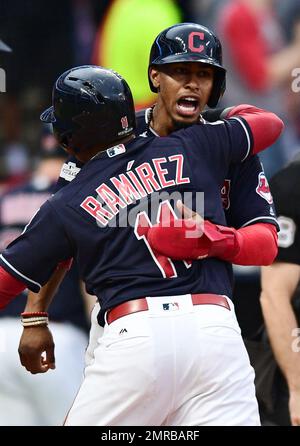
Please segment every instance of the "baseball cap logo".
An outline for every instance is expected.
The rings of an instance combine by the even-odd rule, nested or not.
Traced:
[[[199,32],[195,31],[193,32],[191,32],[188,37],[188,48],[193,52],[199,53],[203,52],[205,48],[203,44],[201,43],[204,41],[204,37],[205,37],[203,32]]]

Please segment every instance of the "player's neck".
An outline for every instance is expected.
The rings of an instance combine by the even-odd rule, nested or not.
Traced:
[[[154,106],[150,120],[149,124],[152,129],[160,136],[162,137],[164,136],[168,136],[173,130],[174,132],[174,127],[173,122],[171,118],[166,111],[159,103]]]

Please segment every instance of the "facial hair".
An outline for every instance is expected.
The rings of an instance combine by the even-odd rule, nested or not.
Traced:
[[[177,131],[178,130],[187,128],[191,126],[192,125],[199,124],[201,121],[201,115],[193,122],[189,122],[189,123],[181,121],[177,121],[173,119],[172,118],[173,127],[173,131]]]

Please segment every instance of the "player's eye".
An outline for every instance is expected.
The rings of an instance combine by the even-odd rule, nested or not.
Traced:
[[[198,72],[198,76],[202,78],[204,77],[207,78],[212,78],[213,76],[213,71],[211,70],[202,70]]]
[[[178,67],[174,68],[174,73],[177,74],[185,74],[187,73],[187,69],[183,67]]]

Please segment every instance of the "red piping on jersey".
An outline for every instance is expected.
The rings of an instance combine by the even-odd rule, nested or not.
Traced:
[[[16,296],[21,293],[25,288],[26,290],[26,285],[14,277],[4,269],[0,265],[0,309],[5,308],[10,301]]]
[[[235,232],[241,249],[239,251],[235,256],[229,257],[222,257],[223,259],[238,265],[255,265],[259,266],[264,265],[266,266],[272,264],[276,257],[278,251],[277,238],[277,232],[276,228],[273,224],[263,223],[256,223],[256,224],[241,228]]]
[[[275,143],[283,130],[284,124],[282,120],[274,113],[246,104],[242,104],[232,108],[226,116],[226,119],[237,116],[242,117],[247,123],[251,130],[253,139],[253,146],[252,153],[256,154]]]

